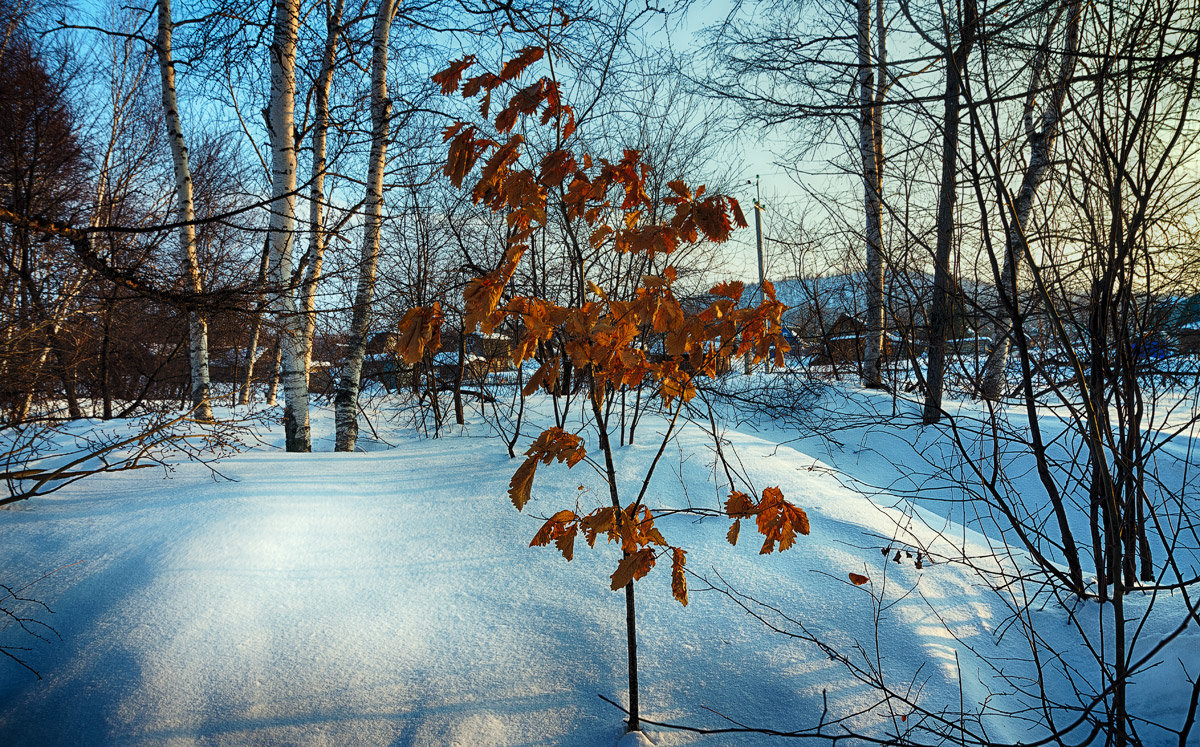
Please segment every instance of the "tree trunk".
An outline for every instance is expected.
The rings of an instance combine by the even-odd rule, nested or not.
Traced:
[[[99,356],[99,384],[102,401],[102,419],[108,420],[113,417],[112,398],[110,378],[111,339],[114,296],[105,295],[104,300],[104,307],[102,327],[103,331]]]
[[[37,380],[44,366],[45,361],[51,350],[51,344],[48,339],[40,345],[38,354],[32,358],[29,364],[24,367],[25,381],[25,389],[13,413],[12,421],[16,423],[23,423],[28,419],[33,406],[35,391],[37,387]]]
[[[280,376],[281,358],[281,342],[279,334],[277,336],[271,350],[271,368],[268,377],[268,385],[266,399],[267,406],[275,406],[277,402],[277,393]]]
[[[336,451],[354,451],[357,439],[357,403],[360,387],[362,366],[370,325],[382,218],[383,180],[391,104],[388,94],[386,77],[388,61],[387,48],[391,22],[395,7],[395,0],[381,0],[376,15],[373,34],[371,113],[372,117],[372,142],[364,204],[365,222],[358,281],[353,308],[348,356],[341,373],[335,398]]]
[[[322,272],[326,238],[323,225],[324,184],[326,172],[327,135],[329,124],[329,108],[328,103],[344,9],[344,0],[338,0],[326,22],[327,30],[321,70],[314,89],[315,115],[312,144],[313,156],[309,202],[309,236],[308,259],[301,287],[301,310],[304,320],[304,366],[306,382],[312,358],[316,321],[316,291]]]
[[[25,368],[27,375],[27,389],[17,409],[15,422],[24,422],[32,406],[38,377],[45,367],[48,356],[53,353],[58,364],[68,406],[68,415],[73,419],[81,419],[83,416],[76,397],[73,375],[69,372],[60,333],[69,313],[70,306],[83,283],[79,277],[64,282],[58,298],[53,307],[48,307],[42,298],[41,291],[28,270],[28,260],[20,264],[21,294],[25,311],[19,315],[31,321],[32,326],[25,333],[31,335],[38,327],[43,330],[44,338],[38,353]]]
[[[49,337],[55,356],[55,360],[58,365],[59,376],[63,385],[63,392],[68,408],[68,417],[73,420],[81,420],[84,416],[78,400],[74,368],[62,336],[55,331]]]
[[[929,348],[926,379],[926,396],[923,413],[923,423],[937,423],[941,417],[945,367],[945,344],[951,324],[953,282],[950,265],[955,229],[954,207],[957,196],[957,157],[960,117],[959,102],[963,78],[975,35],[976,11],[975,0],[966,0],[958,45],[953,49],[948,39],[946,50],[947,66],[944,99],[944,120],[941,182],[936,223],[936,239],[933,297],[931,307]]]
[[[872,0],[858,0],[858,38],[860,107],[859,147],[863,172],[865,217],[867,317],[865,321],[866,333],[863,366],[863,384],[874,389],[882,386],[881,365],[884,352],[884,324],[882,234],[882,101],[884,93],[884,29],[881,14],[877,29],[878,59],[873,61],[871,44]],[[878,80],[874,73],[878,67]],[[882,0],[877,0],[876,5],[880,6]]]
[[[244,356],[244,372],[237,400],[238,405],[248,405],[250,401],[255,366],[258,355],[258,347],[264,311],[263,306],[265,300],[260,294],[259,306],[253,315],[250,336]],[[259,269],[258,280],[260,288],[265,288],[270,252],[270,234],[264,239],[264,245]]]
[[[297,180],[297,136],[294,125],[295,87],[295,62],[299,15],[299,0],[274,0],[274,34],[269,54],[271,58],[271,93],[268,117],[272,155],[271,257],[271,277],[276,287],[273,304],[279,330],[281,362],[281,379],[284,391],[284,421],[286,450],[290,452],[306,452],[311,450],[307,380],[304,347],[304,319],[298,314],[293,279],[293,253]]]
[[[1027,240],[1026,228],[1036,191],[1050,171],[1063,105],[1077,58],[1082,3],[1077,0],[1066,10],[1068,14],[1064,58],[1037,127],[1033,123],[1034,100],[1046,96],[1041,90],[1041,77],[1048,64],[1052,36],[1049,30],[1033,64],[1034,68],[1025,108],[1025,125],[1030,147],[1030,159],[1011,209],[1012,213],[1006,236],[1006,246],[1002,269],[997,284],[997,299],[988,357],[985,364],[980,388],[981,396],[994,401],[1003,396],[1010,343],[1009,337],[1017,312],[1017,279]]]
[[[456,421],[457,425],[464,425],[465,421],[462,394],[465,364],[465,331],[460,329],[457,350],[457,363],[455,368],[453,400]],[[482,382],[480,382],[480,394],[483,390]]]
[[[629,692],[629,703],[627,731],[640,730],[640,706],[638,672],[638,661],[636,627],[636,609],[634,587],[634,582],[630,581],[624,588],[625,599],[627,648],[627,669]],[[622,511],[617,482],[617,478],[611,443],[608,436],[608,426],[600,401],[601,394],[593,378],[590,384],[589,398],[598,432],[600,445],[605,457],[605,473],[609,488],[611,504],[615,511]]]
[[[198,294],[203,290],[198,260],[192,180],[175,87],[175,76],[171,45],[173,28],[170,0],[159,0],[157,49],[161,79],[163,109],[173,158],[178,220],[182,224],[180,228],[181,257],[186,284],[191,291]],[[194,417],[201,420],[212,420],[208,355],[207,320],[201,309],[192,307],[188,312],[189,353],[191,392],[190,399]]]

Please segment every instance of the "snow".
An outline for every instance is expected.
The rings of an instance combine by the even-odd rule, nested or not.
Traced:
[[[645,745],[769,743],[764,734],[700,735],[654,727],[625,735],[624,714],[597,696],[626,703],[623,597],[607,588],[619,549],[579,542],[569,564],[552,548],[526,547],[544,517],[560,509],[604,505],[604,484],[584,465],[539,467],[531,506],[519,514],[506,499],[507,484],[516,465],[480,418],[435,440],[419,437],[380,411],[371,416],[385,442],[365,439],[360,454],[332,454],[332,412],[315,411],[316,454],[285,454],[280,427],[262,430],[255,445],[217,465],[219,475],[192,461],[157,469],[100,475],[0,513],[0,579],[55,610],[21,609],[57,630],[43,641],[0,627],[0,645],[25,647],[19,654],[43,679],[0,658],[0,735],[9,744],[154,744]],[[924,548],[936,557],[990,552],[999,540],[960,525],[970,517],[936,502],[906,498],[904,463],[934,453],[933,434],[879,425],[885,394],[856,391],[827,406],[860,412],[876,428],[838,432],[834,441],[780,424],[740,423],[722,434],[755,489],[776,485],[809,514],[813,532],[786,553],[760,556],[752,527],[744,526],[738,547],[725,543],[726,520],[661,514],[657,524],[670,541],[688,549],[688,568],[719,589],[730,583],[747,609],[693,577],[688,607],[673,602],[665,560],[638,587],[642,717],[710,727],[730,726],[721,716],[772,729],[805,729],[856,712],[847,725],[873,734],[889,733],[907,712],[876,708],[878,695],[850,672],[877,672],[894,686],[920,688],[920,702],[935,710],[991,698],[998,710],[1023,702],[1003,688],[991,665],[1021,652],[1019,636],[999,637],[1012,614],[972,571],[952,562],[896,562],[880,548]],[[725,497],[706,433],[685,426],[650,486],[650,507],[717,507]],[[1173,724],[1187,708],[1181,672],[1200,668],[1194,628],[1163,651],[1160,666],[1138,682],[1137,697]],[[656,451],[663,420],[648,416],[636,444],[617,451],[622,491],[634,491]],[[1043,603],[1026,614],[1043,621],[1047,644],[1071,656],[1067,609]],[[986,724],[995,742],[1035,738],[1018,719],[992,718]],[[847,654],[841,661],[820,645],[771,631],[746,611]],[[850,571],[871,577],[861,588],[848,582]],[[894,491],[854,489],[892,484]]]
[[[459,361],[458,353],[448,351],[437,354],[433,356],[433,362],[438,365],[457,365]],[[486,359],[474,354],[468,353],[464,355],[463,360],[468,363],[479,361],[483,361]]]

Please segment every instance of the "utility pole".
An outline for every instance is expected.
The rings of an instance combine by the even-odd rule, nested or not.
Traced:
[[[765,271],[762,234],[762,221],[761,214],[765,207],[761,200],[760,176],[756,174],[754,182],[756,189],[756,196],[754,202],[754,208],[758,270],[758,288],[756,294],[756,305],[760,305],[764,301],[765,297],[763,286],[765,282]],[[745,374],[750,374],[751,353],[748,351],[745,356],[744,363]],[[747,184],[751,183],[748,179]]]
[[[761,200],[761,192],[758,174],[755,178],[756,194],[754,205],[757,254],[759,278],[758,303],[761,304],[765,298],[763,290],[763,286],[765,282],[765,274],[762,231],[762,221],[761,216],[762,212],[765,208]]]

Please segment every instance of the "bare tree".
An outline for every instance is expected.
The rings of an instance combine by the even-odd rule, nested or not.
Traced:
[[[960,99],[968,61],[978,33],[979,11],[975,0],[961,0],[958,14],[952,17],[960,25],[951,29],[948,18],[942,32],[945,38],[939,45],[945,61],[945,87],[943,98],[941,173],[937,211],[933,298],[931,304],[928,362],[925,379],[926,391],[923,419],[924,423],[934,423],[941,419],[947,333],[950,327],[955,282],[951,275],[951,253],[954,245],[956,221],[955,206],[958,191],[959,143],[961,114]]]
[[[740,108],[740,120],[787,132],[790,157],[829,158],[837,174],[852,174],[862,184],[856,200],[862,211],[853,219],[839,216],[856,248],[861,250],[862,336],[862,376],[865,387],[881,387],[885,331],[885,268],[892,264],[885,246],[884,141],[884,109],[889,89],[902,74],[892,68],[887,56],[887,19],[883,0],[856,0],[849,14],[844,6],[818,7],[779,2],[756,6],[753,18],[735,15],[743,9],[741,3],[712,33],[712,46],[716,60],[711,80],[696,81],[707,92],[730,101]],[[828,202],[828,174],[823,174],[819,205]],[[785,164],[804,183],[811,178],[796,164]],[[853,155],[853,165],[839,161]]]
[[[298,142],[294,116],[296,87],[295,62],[300,9],[298,0],[273,0],[273,38],[270,46],[271,92],[268,120],[271,147],[272,195],[270,229],[270,276],[276,287],[272,299],[280,338],[281,376],[285,399],[284,414],[286,449],[293,452],[311,451],[307,374],[305,362],[305,322],[296,304],[293,255],[296,232],[297,154]]]
[[[158,25],[157,48],[161,80],[163,110],[173,159],[182,266],[187,285],[196,294],[202,293],[203,288],[198,259],[192,177],[175,84],[175,65],[172,53],[172,38],[174,23],[171,14],[170,0],[158,0]],[[191,382],[191,402],[198,418],[211,421],[207,319],[202,308],[194,307],[187,310],[189,323],[189,351]]]
[[[354,451],[357,439],[357,410],[363,360],[371,324],[383,207],[383,175],[386,164],[387,142],[392,105],[387,89],[388,39],[396,4],[393,0],[381,0],[376,11],[372,37],[371,102],[372,138],[366,190],[364,233],[357,286],[352,313],[349,354],[342,370],[335,399],[336,451]]]
[[[1028,92],[1022,119],[1030,150],[1029,159],[1015,197],[1010,227],[1006,237],[1003,265],[998,275],[997,298],[989,353],[982,376],[980,391],[983,397],[993,400],[1000,398],[1004,393],[1008,360],[1009,338],[1018,290],[1017,282],[1023,256],[1020,244],[1024,239],[1036,192],[1053,167],[1053,156],[1064,104],[1075,69],[1081,35],[1080,28],[1084,8],[1080,2],[1072,2],[1065,7],[1066,21],[1065,39],[1057,74],[1047,83],[1044,79],[1049,73],[1053,56],[1051,46],[1055,36],[1055,22],[1048,23],[1043,40],[1032,61]]]
[[[316,308],[317,287],[322,275],[323,261],[328,239],[324,226],[325,180],[327,168],[327,142],[330,123],[329,100],[342,30],[345,0],[337,0],[331,9],[326,1],[326,32],[317,80],[313,86],[314,116],[312,127],[312,157],[309,202],[309,242],[300,294],[300,305],[305,324],[304,343],[305,377],[311,364],[317,315]]]
[[[260,356],[259,343],[265,307],[265,289],[270,257],[271,240],[269,233],[265,238],[258,274],[258,282],[264,289],[264,296],[257,305],[252,318],[249,338],[243,358],[244,371],[238,394],[238,405],[246,405],[250,402],[256,364]]]
[[[863,375],[864,384],[869,387],[882,387],[881,366],[884,349],[884,275],[882,175],[883,167],[883,104],[886,92],[886,29],[882,0],[858,0],[858,54],[859,58],[858,81],[860,92],[859,150],[862,163],[864,194],[866,257],[866,325],[864,346]],[[875,50],[872,49],[872,21],[875,25]]]

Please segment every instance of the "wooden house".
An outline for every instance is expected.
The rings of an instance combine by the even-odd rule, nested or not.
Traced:
[[[811,348],[813,365],[824,366],[834,366],[850,364],[859,364],[863,360],[867,330],[864,322],[856,317],[843,313],[815,342]],[[901,337],[889,332],[884,335],[884,360],[894,360],[902,353]]]
[[[1200,322],[1193,322],[1182,326],[1175,331],[1175,348],[1178,353],[1184,355],[1200,355]]]

